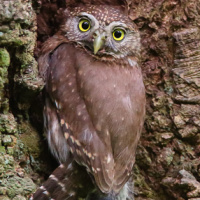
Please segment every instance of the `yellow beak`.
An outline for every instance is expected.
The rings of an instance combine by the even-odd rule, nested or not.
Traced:
[[[105,34],[104,33],[100,34],[98,33],[100,32],[96,32],[97,35],[94,40],[93,46],[94,50],[94,54],[95,54],[102,48],[105,43]]]

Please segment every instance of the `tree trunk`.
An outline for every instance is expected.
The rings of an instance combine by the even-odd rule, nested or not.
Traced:
[[[142,55],[142,66],[147,97],[147,114],[143,133],[137,150],[136,163],[134,169],[135,194],[136,200],[182,200],[186,199],[195,200],[200,199],[200,110],[200,74],[199,70],[200,64],[200,0],[149,0],[143,1],[129,0],[129,16],[136,23],[141,34],[143,50]],[[63,0],[34,0],[0,0],[0,200],[24,200],[43,182],[58,164],[50,154],[43,134],[42,115],[42,94],[43,83],[38,76],[38,72],[36,59],[41,43],[48,37],[54,34],[57,27],[57,11],[66,6]],[[38,38],[36,32],[38,27]]]

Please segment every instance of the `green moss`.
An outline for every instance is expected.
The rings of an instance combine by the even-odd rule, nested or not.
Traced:
[[[11,199],[6,196],[2,196],[1,195],[0,200],[9,200]],[[0,195],[1,193],[1,187],[0,189]],[[5,188],[4,187],[4,189],[5,189]]]
[[[26,124],[25,122],[19,126],[21,134],[21,138],[20,138],[25,146],[25,147],[24,151],[28,151],[34,158],[38,158],[41,152],[40,139],[38,134],[34,128],[27,122]]]
[[[21,196],[22,195],[17,195],[17,196],[12,199],[15,200],[26,200],[26,198]]]
[[[4,146],[0,146],[0,154],[5,154],[6,152],[5,147]]]
[[[21,68],[23,68],[31,65],[32,64],[34,59],[32,54],[30,53],[25,52],[19,53],[20,52],[16,53],[16,56],[18,60],[19,60],[21,64]]]
[[[13,155],[14,153],[14,148],[12,147],[7,147],[7,152],[9,155]]]
[[[20,32],[21,31],[17,29],[15,30],[11,30],[6,33],[0,34],[0,37],[1,45],[9,45],[13,47],[14,45],[14,47],[18,47],[27,45],[34,46],[34,43],[36,35],[35,33],[31,33],[31,31],[27,36],[27,31],[25,34],[21,34]],[[34,47],[31,47],[31,51],[32,49]]]
[[[2,66],[8,67],[10,64],[10,56],[7,50],[2,48],[0,48],[0,67],[4,67]]]
[[[17,195],[22,194],[20,195],[27,196],[31,193],[36,189],[36,187],[32,180],[29,178],[28,177],[22,178],[15,176],[13,177],[8,178],[10,179],[6,179],[2,180],[1,186],[2,186],[7,189],[6,194],[7,192],[8,197],[13,198]]]
[[[140,170],[137,166],[136,164],[134,167],[134,179],[135,189],[136,193],[137,193],[143,196],[154,199],[156,199],[154,200],[158,199],[156,195],[155,191],[152,190],[146,182],[145,179],[140,172]]]
[[[10,56],[7,50],[3,48],[0,48],[0,108],[6,109],[7,105],[6,107],[6,98],[3,96],[5,96],[4,91],[5,84],[9,83],[8,82],[8,70],[7,68],[10,64]],[[1,125],[1,121],[0,123]]]
[[[11,113],[7,113],[9,114],[0,114],[0,132],[12,134],[16,134],[17,132],[17,124],[14,117]]]
[[[4,154],[6,155],[0,155],[0,164],[1,162],[0,169],[0,175],[3,179],[5,176],[5,178],[12,175],[13,173],[14,175],[14,158],[12,156],[8,155]]]
[[[11,145],[13,141],[11,136],[9,135],[5,135],[2,140],[4,146],[11,146]]]
[[[6,82],[6,78],[7,78],[7,68],[5,67],[0,68],[0,78],[1,78],[1,84],[4,84]],[[1,67],[1,66],[0,66]],[[3,86],[3,85],[2,86]]]

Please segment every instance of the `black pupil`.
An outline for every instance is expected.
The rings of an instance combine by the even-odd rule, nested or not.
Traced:
[[[89,28],[89,23],[86,21],[82,23],[82,28],[86,30]]]
[[[122,32],[117,30],[118,31],[115,31],[114,35],[116,38],[120,38],[122,36]]]

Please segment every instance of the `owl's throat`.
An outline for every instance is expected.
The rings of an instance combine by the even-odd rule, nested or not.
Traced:
[[[84,41],[78,42],[80,46],[86,50],[86,52],[95,57],[103,58],[104,57],[113,59],[114,57],[114,59],[119,58],[119,59],[123,57],[121,53],[122,52],[115,51],[111,48],[105,44],[100,48],[96,54],[94,54],[94,41],[91,40],[90,42],[86,41]]]
[[[100,57],[107,56],[112,56],[112,54],[108,52],[106,46],[104,46],[101,48],[95,53],[95,50],[92,44],[94,43],[90,44],[86,44],[84,45],[84,49],[85,49],[90,52],[90,54]]]

